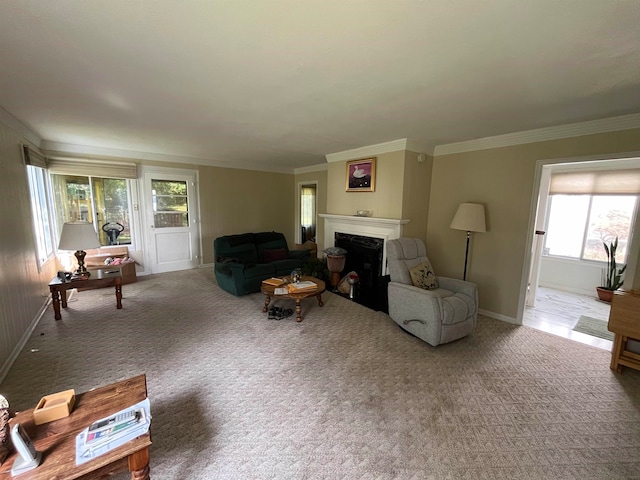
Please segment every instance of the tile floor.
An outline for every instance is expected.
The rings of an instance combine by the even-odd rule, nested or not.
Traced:
[[[610,351],[613,342],[572,330],[581,315],[584,315],[608,321],[610,307],[609,303],[601,302],[595,295],[591,296],[583,295],[542,287],[538,287],[536,294],[536,307],[525,307],[523,323],[534,328]]]

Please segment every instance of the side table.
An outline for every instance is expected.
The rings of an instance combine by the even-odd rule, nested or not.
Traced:
[[[611,307],[608,325],[608,330],[615,333],[610,368],[621,373],[623,365],[640,371],[640,351],[631,351],[628,347],[629,341],[640,341],[640,296],[633,291],[626,292],[614,292]]]
[[[64,309],[67,307],[67,290],[76,288],[79,289],[89,289],[113,286],[115,287],[116,303],[116,309],[122,309],[122,276],[121,269],[113,266],[112,268],[90,269],[91,274],[89,278],[81,280],[65,281],[56,276],[49,282],[49,287],[52,297],[52,301],[54,310],[55,320],[61,320],[60,303]]]

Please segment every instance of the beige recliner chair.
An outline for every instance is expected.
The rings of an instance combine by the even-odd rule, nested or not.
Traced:
[[[471,282],[445,277],[437,277],[438,288],[428,290],[413,285],[411,271],[419,266],[429,262],[424,244],[420,239],[410,238],[401,238],[387,242],[387,258],[390,281],[388,288],[389,316],[404,329],[433,346],[454,341],[471,333],[475,328],[477,320],[478,301],[477,286]]]

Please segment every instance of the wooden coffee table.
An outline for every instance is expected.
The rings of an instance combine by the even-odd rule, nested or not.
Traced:
[[[145,374],[132,378],[77,395],[75,405],[70,415],[57,420],[39,425],[35,425],[33,417],[33,409],[21,411],[10,422],[10,426],[20,423],[33,442],[36,449],[42,453],[42,463],[34,470],[12,477],[10,472],[16,453],[11,454],[0,469],[0,480],[19,479],[38,480],[90,478],[106,478],[114,473],[130,470],[132,480],[150,480],[149,461],[150,431],[120,446],[81,465],[76,465],[76,436],[94,421],[110,415],[144,400],[147,396],[146,381]]]
[[[119,267],[103,268],[90,269],[91,274],[88,279],[71,281],[65,282],[58,277],[54,277],[49,284],[49,288],[51,293],[55,320],[61,320],[60,304],[65,309],[67,306],[67,290],[77,288],[78,290],[98,288],[113,286],[115,288],[116,304],[117,309],[122,309],[122,274],[120,266]]]
[[[317,297],[319,306],[322,307],[323,303],[321,295],[325,290],[325,282],[314,277],[308,276],[302,276],[301,281],[310,281],[316,284],[318,288],[312,291],[276,295],[275,292],[276,286],[268,285],[263,283],[261,289],[262,293],[266,295],[265,303],[263,308],[263,312],[267,312],[272,298],[286,298],[295,300],[296,322],[302,322],[301,309],[301,300],[313,296]]]

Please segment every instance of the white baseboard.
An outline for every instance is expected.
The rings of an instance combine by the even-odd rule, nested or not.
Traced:
[[[592,290],[587,290],[578,288],[574,288],[566,285],[562,285],[546,282],[542,283],[542,281],[538,286],[563,291],[593,297],[597,297],[596,288],[594,286]]]
[[[4,363],[0,369],[0,384],[3,382],[11,367],[26,344],[34,330],[43,316],[50,302],[50,295],[45,301],[17,344],[11,354]]]
[[[486,316],[512,324],[517,325],[521,325],[521,323],[517,321],[517,319],[493,312],[488,311],[480,309],[479,308],[478,313],[479,313]]]

